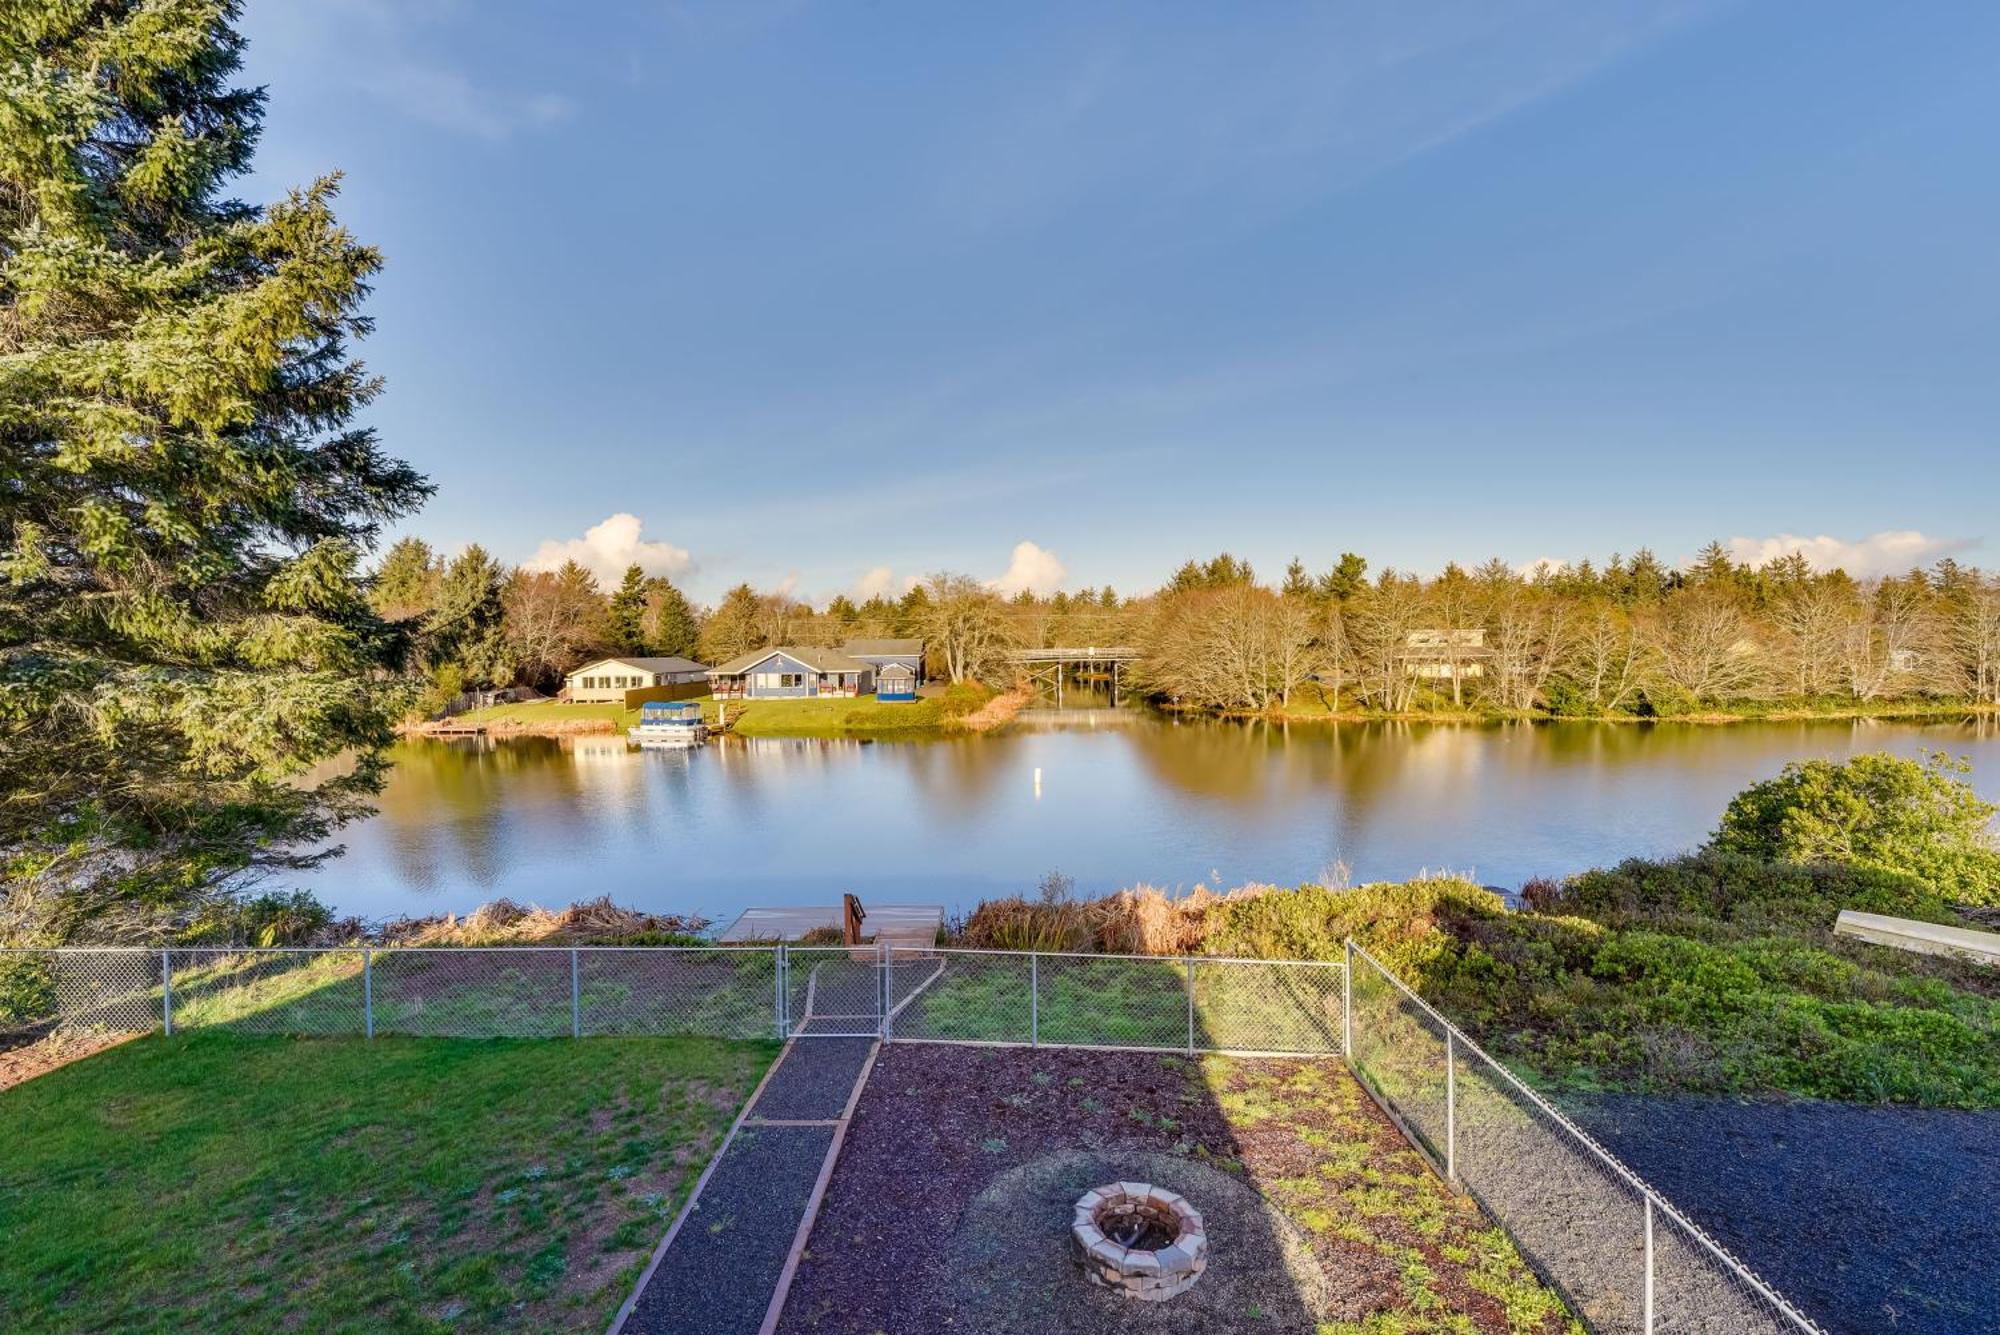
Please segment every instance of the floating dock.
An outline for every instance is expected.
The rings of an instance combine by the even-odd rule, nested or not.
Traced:
[[[785,941],[795,941],[810,933],[829,930],[840,933],[843,926],[843,912],[840,905],[754,908],[745,911],[721,934],[720,941],[727,944]],[[945,918],[942,905],[888,905],[866,907],[863,932],[875,940],[900,949],[933,949]]]

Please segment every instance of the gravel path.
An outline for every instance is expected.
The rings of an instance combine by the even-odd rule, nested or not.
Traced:
[[[872,1040],[812,1039],[788,1047],[644,1288],[622,1330],[637,1335],[754,1335],[760,1328],[817,1179],[874,1044]]]
[[[751,1120],[832,1120],[841,1118],[874,1043],[871,1039],[828,1039],[801,1040],[791,1046],[764,1088],[750,1114]]]
[[[1589,1130],[1723,1244],[1835,1335],[1886,1332],[1902,1335],[1957,1335],[2000,1331],[2000,1113],[1854,1106],[1819,1102],[1755,1103],[1718,1099],[1601,1096],[1566,1102]]]
[[[647,1335],[754,1335],[760,1326],[835,1130],[832,1126],[745,1126],[731,1143],[626,1323],[623,1331]]]

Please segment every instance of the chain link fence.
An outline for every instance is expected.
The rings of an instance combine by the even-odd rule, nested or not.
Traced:
[[[1615,1335],[1777,1335],[1821,1330],[1552,1105],[1476,1045],[1364,949],[1349,942],[1349,1065],[1371,1095],[1440,1174],[1475,1198],[1593,1332]]]
[[[260,1035],[513,1038],[570,1036],[877,1037],[892,1041],[1083,1047],[1268,1056],[1344,1056],[1366,1090],[1443,1177],[1475,1197],[1593,1331],[1640,1335],[1751,1335],[1820,1330],[1559,1111],[1489,1056],[1363,949],[1350,944],[1346,963],[929,949],[788,946],[249,949],[231,948],[0,950],[0,1034],[49,1030],[218,1030]]]

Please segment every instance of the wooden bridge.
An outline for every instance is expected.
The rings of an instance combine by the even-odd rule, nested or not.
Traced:
[[[1084,647],[1054,646],[1017,650],[1010,654],[1010,660],[1021,666],[1029,680],[1052,688],[1057,709],[1062,709],[1064,683],[1072,670],[1109,667],[1113,707],[1118,703],[1121,666],[1140,658],[1139,649],[1127,646],[1096,646]]]

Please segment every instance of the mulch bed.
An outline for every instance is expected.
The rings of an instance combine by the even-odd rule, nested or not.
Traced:
[[[94,1033],[23,1035],[14,1036],[16,1042],[0,1036],[0,1091],[140,1036],[130,1032]]]
[[[1417,1329],[1552,1333],[1569,1328],[1559,1304],[1533,1278],[1505,1238],[1470,1202],[1447,1191],[1337,1063],[910,1044],[885,1047],[863,1094],[779,1327],[783,1332],[1071,1332],[1334,1329],[1399,1312]],[[1137,1172],[1188,1197],[1206,1216],[1213,1248],[1209,1268],[1191,1292],[1164,1304],[1136,1303],[1089,1286],[1068,1252],[1069,1204],[1085,1186]]]

